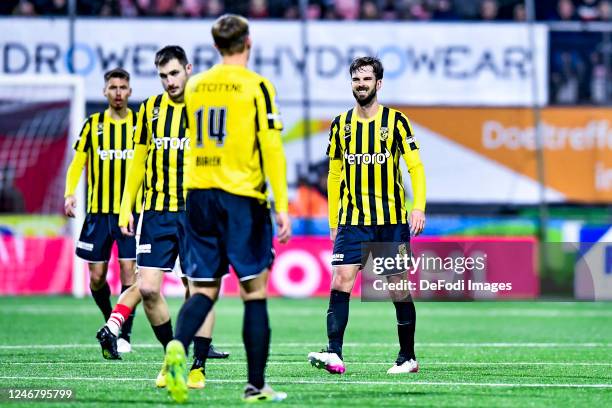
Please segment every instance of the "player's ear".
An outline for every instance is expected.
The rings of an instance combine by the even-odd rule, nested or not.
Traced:
[[[380,79],[376,81],[376,89],[377,91],[381,89],[382,85],[382,79]]]
[[[132,94],[132,89],[130,86],[128,89],[128,95],[126,96],[130,97]]]
[[[188,76],[191,75],[193,69],[193,65],[190,63],[188,63],[185,67],[186,72]]]

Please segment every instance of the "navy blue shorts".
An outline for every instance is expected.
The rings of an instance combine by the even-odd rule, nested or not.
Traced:
[[[395,243],[406,244],[405,248],[409,248],[410,236],[410,229],[408,224],[392,224],[388,225],[364,226],[339,226],[336,238],[334,244],[332,259],[332,265],[358,265],[363,266],[366,260],[362,258],[362,244],[373,243]],[[397,254],[389,254],[389,256],[394,256]],[[369,255],[364,253],[365,256]]]
[[[145,210],[141,215],[142,219],[140,230],[140,234],[137,251],[137,267],[159,269],[166,271],[172,271],[175,265],[177,257],[181,258],[181,264],[185,256],[184,239],[184,230],[183,225],[185,221],[185,213],[182,211],[178,212]]]
[[[269,209],[265,203],[253,198],[231,194],[217,189],[206,189],[188,191],[186,206],[187,220],[185,227],[185,235],[188,246],[184,272],[188,279],[195,281],[216,281],[229,271],[228,265],[232,265],[240,281],[252,279],[271,266],[274,257],[272,243],[273,233]]]
[[[113,242],[117,242],[118,252],[118,256],[120,260],[136,260],[136,242],[134,237],[128,237],[123,235],[118,225],[118,215],[114,214],[87,214],[80,235],[76,250],[76,255],[88,262],[94,263],[101,262],[108,262],[110,258]]]

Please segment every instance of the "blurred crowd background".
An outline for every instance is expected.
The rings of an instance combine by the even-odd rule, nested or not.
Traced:
[[[502,21],[525,21],[527,16],[524,1],[520,0],[317,0],[309,1],[307,18],[312,19],[341,20],[418,20],[426,21],[435,20],[444,21],[467,20]],[[253,19],[264,18],[287,19],[296,19],[300,17],[298,0],[77,0],[77,14],[85,16],[147,17],[215,17],[227,12],[243,14]],[[536,16],[539,21],[611,21],[611,0],[538,0],[536,4]],[[2,0],[0,4],[0,14],[7,15],[11,14],[24,16],[51,15],[61,16],[67,14],[68,0]]]

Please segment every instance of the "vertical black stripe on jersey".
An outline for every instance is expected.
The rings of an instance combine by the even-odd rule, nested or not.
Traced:
[[[156,136],[157,130],[157,126],[159,114],[151,119],[151,132],[152,134],[151,143],[153,143],[153,150],[149,153],[152,154],[152,161],[150,170],[152,173],[151,186],[147,186],[152,190],[151,202],[150,207],[146,210],[155,209],[158,193],[156,189],[157,181],[157,154],[158,152],[156,148],[154,140],[153,140]],[[162,94],[156,96],[153,106],[155,108],[159,108],[161,102]]]
[[[368,190],[369,208],[371,221],[371,225],[377,225],[377,205],[376,194],[375,171],[375,161],[368,165]],[[374,154],[375,150],[375,139],[378,137],[375,133],[375,119],[368,123],[368,153]]]
[[[388,166],[393,166],[393,160],[391,155],[390,159],[392,160],[387,160],[384,165],[380,165],[381,177],[381,200],[383,208],[383,223],[387,225],[390,221],[389,201],[388,196]],[[381,122],[381,127],[388,128],[388,124],[389,110],[387,107],[383,107]],[[387,140],[381,140],[381,152],[385,153],[387,146]]]
[[[362,196],[362,190],[361,185],[362,181],[361,174],[361,168],[362,164],[355,164],[356,171],[355,180],[355,205],[358,211],[358,225],[363,225],[364,220],[365,216],[363,209]],[[363,132],[363,126],[361,122],[356,122],[356,130],[355,134],[356,138],[356,154],[362,154],[363,152],[362,144]]]
[[[98,156],[98,195],[97,212],[103,212],[103,188],[104,182],[103,165],[104,161]],[[102,132],[98,136],[98,146],[104,151],[104,126],[105,116],[103,112],[100,116],[98,128],[100,128],[100,118],[102,126],[101,125]]]
[[[165,148],[163,152],[163,192],[164,196],[163,203],[163,208],[164,210],[168,209],[170,200],[169,179],[170,157],[170,148]],[[174,107],[168,103],[167,107],[166,118],[164,126],[164,132],[163,137],[172,138],[172,130],[171,128],[174,111]]]
[[[114,192],[115,180],[114,163],[116,159],[115,156],[115,160],[109,160],[109,196],[108,194],[109,213],[114,213]],[[109,125],[110,147],[110,152],[114,155],[115,147],[115,135],[116,125],[112,121]]]
[[[255,126],[256,132],[259,132],[260,130],[259,118],[256,99],[254,99],[255,111]]]
[[[177,178],[176,182],[177,190],[177,206],[179,211],[183,210],[185,205],[184,198],[183,180],[184,164],[184,153],[185,149],[179,149],[177,153]],[[185,107],[183,107],[181,111],[181,124],[179,127],[179,139],[181,140],[185,137],[186,131],[187,116]]]
[[[88,198],[88,202],[87,211],[92,213],[93,194],[95,179],[95,173],[93,170],[93,162],[94,154],[93,150],[88,150],[88,166],[87,170],[88,180],[88,193],[87,191]]]
[[[264,83],[265,82],[260,82],[260,87],[264,96],[265,103],[266,107],[267,118],[268,128],[270,129],[274,129],[274,120],[271,116],[273,112],[272,109],[272,103],[269,92],[268,91]]]
[[[84,146],[82,151],[86,152],[87,151],[91,148],[92,140],[92,121],[91,116],[88,120],[88,125],[89,127],[88,134],[82,135],[82,136],[86,137],[85,145]]]
[[[338,223],[340,224],[342,219],[343,211],[344,213],[343,202],[345,185],[345,181],[343,180],[342,179],[340,186],[340,197],[339,201],[340,205],[339,206],[340,208],[338,216]]]
[[[397,224],[402,224],[401,192],[399,184],[399,177],[398,172],[400,172],[399,163],[396,163],[395,158],[398,150],[403,153],[403,147],[401,135],[398,128],[398,119],[400,115],[400,112],[396,112],[395,119],[394,134],[395,140],[392,147],[391,157],[393,161],[393,174],[394,178],[393,182],[394,188],[394,200]]]
[[[121,172],[120,197],[123,197],[124,187],[125,183],[126,173],[127,157],[125,160],[121,160]],[[127,142],[127,123],[123,123],[121,127],[121,149],[124,150],[128,149]]]
[[[400,114],[398,114],[399,120],[404,128],[406,132],[407,137],[413,136],[409,126],[408,122],[404,116]],[[413,141],[409,142],[409,146],[410,150],[417,150],[417,146],[413,138]]]

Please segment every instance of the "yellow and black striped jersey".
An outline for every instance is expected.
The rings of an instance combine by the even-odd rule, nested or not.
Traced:
[[[188,163],[187,189],[204,189],[217,188],[236,195],[252,197],[262,200],[267,199],[266,186],[266,176],[270,179],[276,202],[277,211],[286,211],[287,201],[285,170],[285,158],[282,149],[281,135],[282,125],[275,101],[275,93],[272,84],[265,78],[243,66],[219,64],[204,72],[191,77],[187,85],[185,94],[191,151]]]
[[[145,188],[145,210],[168,211],[175,212],[184,210],[186,193],[184,182],[186,155],[189,149],[189,141],[186,134],[186,118],[185,103],[174,103],[166,92],[162,94],[150,97],[141,104],[138,114],[137,124],[134,139],[134,143],[148,146],[148,151],[144,184]]]
[[[417,151],[418,147],[409,121],[403,113],[381,105],[373,118],[367,119],[360,118],[353,109],[336,117],[331,124],[327,154],[331,159],[342,160],[342,169],[338,217],[338,225],[366,225],[407,224],[407,212],[405,206],[405,194],[399,162],[402,155],[414,163],[408,163],[409,169],[417,165],[421,166]],[[409,151],[414,151],[414,155],[405,155]],[[418,191],[424,191],[424,187]]]
[[[73,146],[75,150],[87,154],[87,191],[88,200],[87,213],[110,213],[119,214],[121,199],[123,194],[126,176],[126,170],[129,166],[134,154],[133,130],[136,118],[134,112],[128,109],[128,113],[125,118],[118,120],[113,119],[108,109],[103,112],[95,113],[88,117],[82,128],[78,139]],[[137,205],[136,212],[141,208]]]

